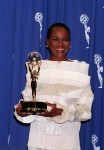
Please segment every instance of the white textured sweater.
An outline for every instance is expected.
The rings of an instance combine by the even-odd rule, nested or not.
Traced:
[[[19,117],[15,111],[15,115],[19,121],[26,123],[31,123],[29,138],[28,145],[29,149],[35,149],[35,147],[40,148],[46,149],[63,150],[67,149],[68,150],[80,150],[79,134],[80,128],[80,122],[83,121],[87,120],[91,118],[91,109],[93,98],[93,96],[90,85],[90,78],[88,75],[88,69],[89,65],[84,62],[72,61],[74,62],[66,61],[57,62],[55,61],[43,60],[42,63],[39,75],[37,82],[37,93],[36,97],[38,101],[48,102],[51,103],[55,103],[58,107],[63,109],[63,111],[61,115],[54,117],[44,117],[40,116],[32,115],[25,117]],[[25,100],[32,100],[31,81],[31,77],[27,64],[27,69],[26,80],[27,80],[25,88],[22,93],[24,101]]]

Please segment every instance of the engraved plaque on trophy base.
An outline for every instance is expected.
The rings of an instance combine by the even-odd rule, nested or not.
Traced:
[[[35,101],[37,102],[33,101],[26,101],[22,102],[22,110],[20,111],[30,113],[34,115],[36,115],[36,113],[41,112],[46,112],[47,110],[47,103],[43,102],[39,102]]]

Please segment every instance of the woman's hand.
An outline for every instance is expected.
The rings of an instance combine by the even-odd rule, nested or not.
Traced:
[[[48,117],[52,117],[56,116],[61,115],[61,114],[63,110],[64,109],[58,108],[57,109],[56,104],[47,103],[47,107],[48,106],[52,107],[51,111],[44,112],[40,113],[37,113],[37,115],[42,116]]]
[[[22,99],[19,103],[18,107],[16,109],[18,115],[22,117],[27,117],[25,116],[31,115],[31,113],[25,112],[20,111],[22,110],[22,104],[23,100]]]

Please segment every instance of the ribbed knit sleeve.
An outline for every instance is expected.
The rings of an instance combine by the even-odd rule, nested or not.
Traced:
[[[83,62],[73,61],[75,62],[63,62],[45,61],[43,60],[40,70],[39,76],[37,82],[37,90],[36,88],[37,93],[36,97],[37,101],[47,102],[56,104],[58,108],[62,108],[63,110],[62,114],[58,116],[45,118],[50,121],[54,121],[58,123],[63,123],[67,121],[83,121],[87,120],[91,118],[91,108],[93,100],[93,94],[91,90],[90,82],[90,78],[88,75],[88,70],[89,66],[87,63]],[[30,85],[31,83],[31,79],[29,70],[27,65],[26,84],[25,88],[22,93],[24,101],[25,100],[31,100],[32,98],[32,93]],[[37,117],[37,120],[41,119],[43,117]],[[36,117],[33,118],[36,119]]]

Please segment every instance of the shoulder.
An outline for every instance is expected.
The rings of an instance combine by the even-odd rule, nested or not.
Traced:
[[[84,61],[72,60],[71,61],[73,65],[73,67],[75,67],[79,73],[80,72],[81,72],[85,74],[88,74],[89,66],[89,64]]]
[[[74,60],[69,60],[72,62],[80,65],[89,66],[89,64],[84,61]]]

